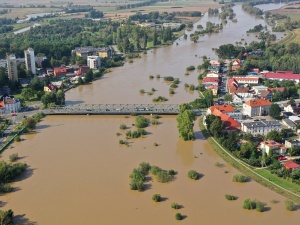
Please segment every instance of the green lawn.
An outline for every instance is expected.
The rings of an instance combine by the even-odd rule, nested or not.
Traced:
[[[300,186],[287,180],[280,178],[276,175],[270,173],[268,170],[264,169],[256,169],[255,172],[266,178],[280,186],[289,190],[295,193],[296,193],[300,194]]]

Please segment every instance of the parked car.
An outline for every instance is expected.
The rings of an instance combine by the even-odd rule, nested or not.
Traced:
[[[17,116],[17,114],[16,113],[12,113],[11,116]]]
[[[279,156],[278,159],[278,161],[286,160],[287,158],[284,156]]]

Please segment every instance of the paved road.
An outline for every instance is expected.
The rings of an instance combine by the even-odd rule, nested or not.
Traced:
[[[14,125],[10,125],[1,135],[0,140],[0,144],[5,141],[5,140],[7,137],[12,131],[14,127]]]

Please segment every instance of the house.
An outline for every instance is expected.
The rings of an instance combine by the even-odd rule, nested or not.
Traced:
[[[239,59],[237,59],[233,61],[232,64],[231,70],[234,71],[235,71],[242,68],[241,65],[241,60]]]
[[[295,82],[295,83],[299,83],[300,79],[300,74],[294,74],[293,71],[275,71],[277,72],[272,72],[264,73],[262,76],[265,78],[273,80],[280,80],[278,81],[287,80],[291,80]]]
[[[283,87],[278,87],[274,88],[268,88],[269,91],[274,92],[281,92],[281,93],[286,89]]]
[[[281,144],[273,140],[267,140],[269,141],[264,141],[260,143],[259,149],[263,152],[264,152],[268,155],[269,155],[271,151],[273,154],[277,154],[284,155],[286,154],[287,148]]]
[[[208,114],[206,115],[212,114],[216,116],[220,116],[223,113],[227,114],[225,113],[235,112],[235,108],[233,107],[229,104],[226,104],[222,105],[217,105],[209,107],[206,114]]]
[[[46,71],[47,75],[50,76],[54,74],[54,70],[51,68],[47,68]]]
[[[64,86],[62,81],[58,81],[54,82],[51,82],[52,85],[56,87],[56,89],[62,89]]]
[[[213,78],[205,77],[204,79],[203,77],[202,83],[203,85],[207,85],[212,86],[210,85],[219,86],[220,82],[221,81],[217,78]]]
[[[220,76],[220,74],[218,73],[213,73],[211,72],[207,74],[206,77],[217,78],[221,77]]]
[[[263,98],[271,100],[273,95],[271,91],[267,90],[266,91],[262,91],[260,95],[261,98]]]
[[[241,123],[241,130],[246,133],[249,133],[253,135],[257,135],[258,134],[263,135],[267,135],[270,131],[274,130],[279,131],[282,129],[282,124],[275,120],[266,121],[260,120],[258,121],[245,121]]]
[[[110,46],[102,48],[96,48],[91,46],[88,46],[84,47],[77,47],[73,50],[71,51],[77,56],[81,57],[85,59],[87,59],[88,56],[96,55],[101,57],[102,58],[109,58],[113,57],[114,53],[113,49]]]
[[[239,123],[231,117],[228,115],[223,113],[220,117],[223,122],[224,125],[227,132],[230,132],[239,130],[241,128],[241,124]]]
[[[255,99],[249,100],[244,103],[243,106],[243,112],[244,114],[250,116],[248,117],[259,116],[264,116],[269,114],[269,109],[271,105],[271,102],[267,99],[257,98]]]
[[[296,114],[300,114],[300,102],[299,104],[295,103],[292,103],[284,107],[284,111],[289,112]]]
[[[234,93],[236,92],[232,93],[232,103],[239,105],[241,105],[247,101],[252,99],[254,98],[254,94],[252,93],[247,93],[249,92],[243,93],[244,92],[240,93]]]
[[[4,97],[3,97],[1,102],[0,100],[0,109],[2,113],[13,113],[17,112],[21,110],[21,105],[20,100],[12,97]]]
[[[210,60],[210,65],[213,66],[220,66],[220,62],[216,60]]]
[[[80,67],[77,71],[77,75],[80,76],[84,76],[90,69],[90,67],[86,66],[80,66]]]
[[[300,141],[298,140],[285,140],[285,146],[286,148],[290,148],[295,147],[300,148]]]
[[[49,86],[44,86],[44,90],[45,92],[54,93],[56,92],[56,87],[52,84],[47,85]]]
[[[289,116],[294,116],[294,114],[290,112],[288,112],[282,111],[281,114],[281,116],[285,119],[289,118]]]
[[[206,88],[212,90],[213,95],[215,95],[215,97],[218,93],[218,86],[209,86]]]
[[[285,162],[283,166],[287,169],[292,170],[292,171],[296,170],[300,168],[300,165],[292,161],[289,161]]]
[[[216,73],[219,73],[220,70],[220,66],[219,66],[212,65],[208,67],[208,71]]]
[[[249,87],[240,87],[238,81],[235,79],[233,78],[229,80],[228,83],[228,89],[230,94],[237,93],[235,94],[244,93],[248,93],[249,91]]]
[[[55,69],[54,67],[54,72],[53,73],[55,77],[61,78],[62,76],[66,76],[67,72],[67,71],[66,67],[56,67]]]
[[[294,122],[289,119],[282,119],[282,124],[288,128],[294,130],[296,130],[296,126]]]
[[[289,116],[289,121],[290,119],[293,123],[298,124],[300,123],[300,117],[296,116]]]
[[[235,79],[238,83],[239,84],[257,85],[259,84],[259,79],[258,77],[250,76],[234,76],[233,79]]]
[[[257,95],[262,93],[263,91],[267,91],[268,89],[268,87],[264,86],[255,86],[251,88],[253,89],[255,94],[257,94]]]

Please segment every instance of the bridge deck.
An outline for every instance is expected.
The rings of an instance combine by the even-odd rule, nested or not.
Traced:
[[[82,105],[58,106],[43,110],[46,115],[84,115],[88,114],[95,115],[118,115],[141,114],[158,114],[171,115],[175,115],[179,113],[179,104],[82,104]]]

